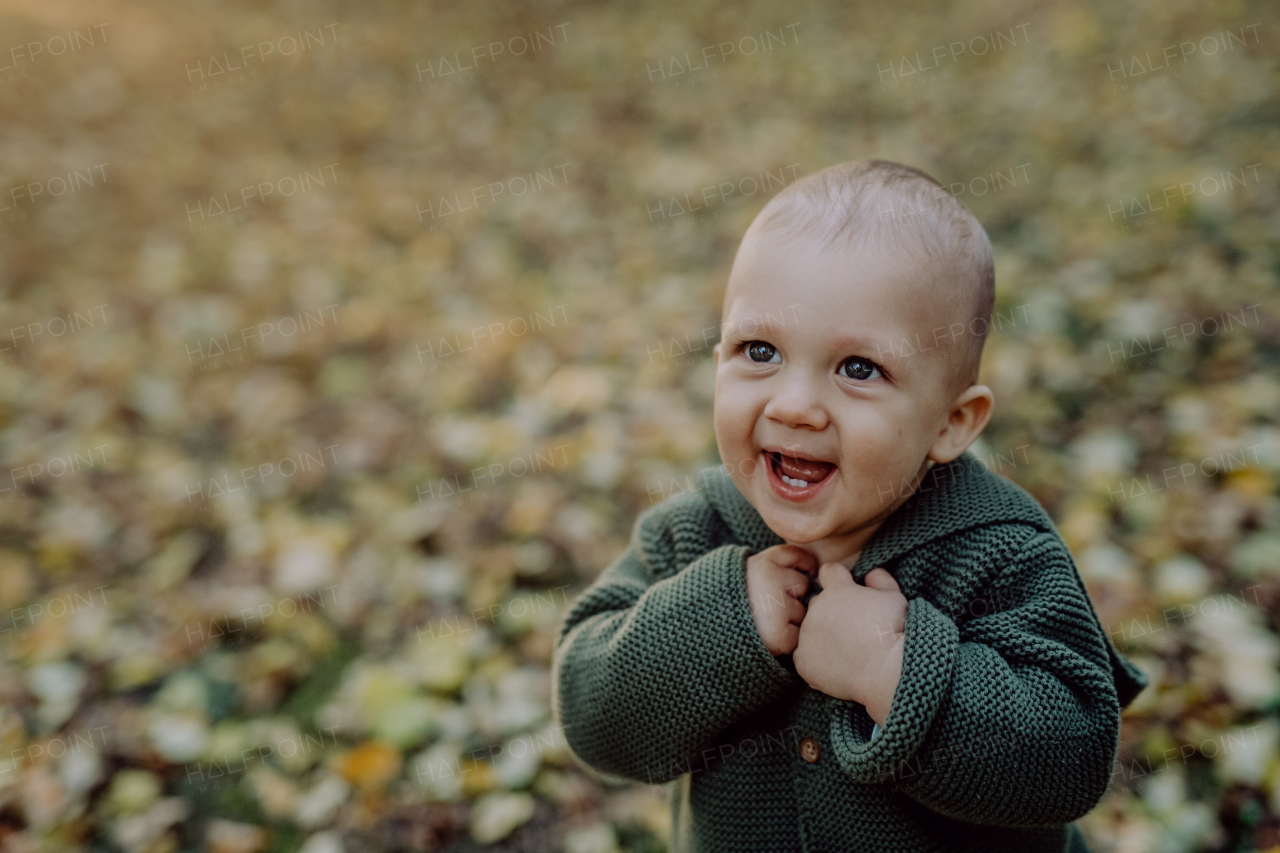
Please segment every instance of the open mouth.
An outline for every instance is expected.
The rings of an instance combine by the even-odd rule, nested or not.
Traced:
[[[775,491],[784,497],[794,500],[802,500],[813,496],[831,477],[837,466],[832,463],[790,456],[776,451],[763,451],[771,474],[770,479]]]

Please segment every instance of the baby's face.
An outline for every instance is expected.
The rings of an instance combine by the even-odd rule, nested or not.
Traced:
[[[721,342],[716,348],[715,429],[720,454],[738,488],[784,541],[808,546],[822,560],[841,560],[859,551],[887,515],[911,494],[949,417],[949,340],[934,344],[934,332],[952,319],[938,302],[936,287],[920,279],[920,273],[880,247],[823,249],[813,240],[766,233],[749,233],[735,259],[726,294]]]

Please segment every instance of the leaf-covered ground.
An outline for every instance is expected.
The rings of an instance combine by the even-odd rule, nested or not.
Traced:
[[[665,791],[601,781],[572,760],[550,713],[548,667],[563,608],[624,546],[635,515],[717,461],[711,424],[712,360],[723,284],[739,237],[763,202],[796,177],[841,160],[881,157],[924,167],[977,213],[996,245],[998,305],[982,368],[998,407],[975,452],[1045,503],[1072,549],[1105,626],[1154,683],[1128,712],[1113,787],[1083,824],[1096,851],[1280,850],[1280,519],[1278,170],[1277,7],[1269,2],[637,4],[13,2],[0,3],[0,748],[0,850],[255,851],[507,850],[594,853],[665,850]]]

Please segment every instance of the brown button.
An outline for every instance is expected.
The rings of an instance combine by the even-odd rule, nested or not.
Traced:
[[[800,742],[800,755],[807,763],[814,763],[818,761],[820,756],[820,748],[818,742],[811,738],[806,738]]]

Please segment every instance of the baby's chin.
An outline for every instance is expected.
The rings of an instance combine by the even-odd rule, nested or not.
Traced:
[[[802,516],[800,510],[779,511],[769,506],[755,506],[769,528],[788,543],[806,546],[819,544],[832,536],[835,532],[832,525],[824,519]]]

